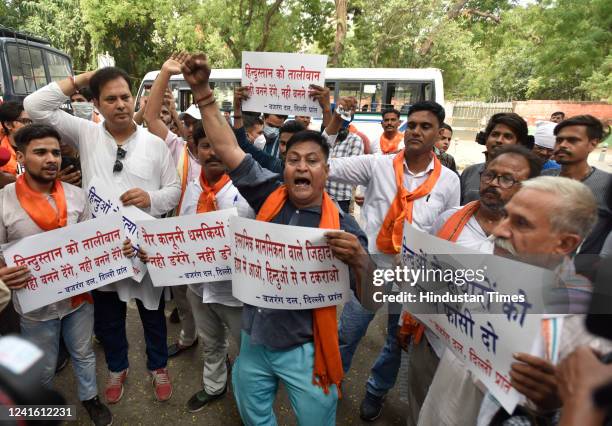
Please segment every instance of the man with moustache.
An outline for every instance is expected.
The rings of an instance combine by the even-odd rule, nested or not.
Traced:
[[[25,167],[25,173],[17,177],[16,182],[5,186],[0,192],[0,244],[4,244],[42,233],[88,220],[90,216],[85,193],[79,188],[60,181],[57,177],[61,164],[60,135],[54,128],[44,125],[28,125],[14,134],[17,151],[17,160]],[[38,346],[44,353],[41,384],[50,387],[55,373],[61,335],[71,356],[78,385],[78,396],[94,424],[98,426],[112,424],[112,415],[109,409],[99,401],[96,377],[96,360],[92,345],[94,315],[91,295],[86,293],[55,302],[30,312],[23,313],[18,299],[14,293],[13,302],[20,319],[21,335]],[[27,265],[7,267],[5,261],[1,259],[0,278],[10,289],[17,290],[25,287],[31,276]]]
[[[479,199],[461,207],[455,207],[441,214],[432,227],[430,233],[448,241],[454,242],[464,247],[486,253],[493,253],[494,246],[490,235],[504,217],[504,207],[521,187],[522,182],[538,176],[540,168],[536,157],[526,148],[516,145],[506,145],[493,153],[481,176]],[[444,345],[435,334],[426,328],[424,332],[427,340],[414,345],[409,361],[408,369],[409,403],[408,424],[416,424],[419,420],[419,409],[426,424],[436,424],[438,417],[436,413],[439,398],[445,398],[444,406],[462,405],[466,411],[479,409],[480,398],[472,407],[467,403],[472,400],[466,396],[478,391],[473,386],[473,379],[463,362],[459,360],[450,352],[445,352]],[[429,387],[436,376],[440,382],[458,383],[457,387],[449,390],[439,389],[433,399],[427,400]],[[405,348],[407,342],[401,340],[407,337],[400,332],[400,344]],[[457,393],[459,387],[461,392]]]
[[[372,154],[394,154],[403,148],[403,133],[398,130],[400,123],[400,111],[393,109],[387,109],[382,112],[382,118],[381,125],[383,129],[383,132],[379,138],[371,143],[370,148]]]
[[[404,224],[407,219],[416,229],[427,232],[440,214],[459,204],[459,179],[456,174],[442,165],[433,152],[434,143],[439,139],[445,116],[444,108],[435,102],[425,101],[413,104],[408,111],[408,120],[403,142],[405,148],[395,155],[367,155],[343,158],[333,158],[329,160],[330,169],[329,180],[348,184],[365,186],[365,200],[362,211],[369,242],[369,248],[379,269],[391,268],[395,257],[399,252]],[[401,351],[396,338],[401,307],[399,303],[389,305],[387,340],[372,369],[366,387],[366,394],[361,404],[360,417],[371,422],[380,416],[385,396],[395,383],[401,359]],[[353,298],[345,304],[340,320],[339,335],[344,370],[348,371],[357,346],[375,315]],[[386,283],[389,290],[394,283]]]
[[[609,197],[612,180],[612,174],[589,165],[588,156],[604,138],[603,124],[596,118],[590,115],[578,115],[570,118],[558,124],[554,129],[555,141],[553,158],[562,168],[546,170],[541,174],[551,176],[561,176],[570,178],[581,182],[590,188],[597,201],[599,218],[592,232],[581,245],[578,252],[582,254],[599,254],[606,238],[612,229],[612,214]]]

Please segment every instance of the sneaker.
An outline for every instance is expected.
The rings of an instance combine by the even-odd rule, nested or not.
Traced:
[[[211,395],[207,393],[204,389],[199,391],[192,396],[189,400],[186,405],[188,411],[193,413],[202,410],[208,403],[221,398],[226,394],[227,390],[227,384],[219,395]]]
[[[127,377],[129,369],[126,369],[120,372],[109,372],[109,377],[106,386],[105,393],[105,397],[108,403],[111,404],[117,403],[122,397],[124,389],[123,384]]]
[[[384,397],[379,397],[374,395],[367,391],[366,394],[361,404],[360,409],[360,419],[371,422],[377,419],[381,414],[383,405]]]
[[[158,401],[162,402],[170,399],[172,395],[173,388],[169,377],[167,368],[161,368],[150,372],[155,390],[155,395]]]
[[[98,396],[97,396],[89,400],[82,401],[83,406],[87,411],[91,420],[95,426],[110,426],[113,422],[113,418],[112,414],[106,405],[101,402]]]
[[[168,356],[169,358],[174,357],[178,355],[184,351],[197,347],[198,342],[197,338],[191,345],[184,346],[179,343],[179,342],[169,345],[167,351],[168,349]]]

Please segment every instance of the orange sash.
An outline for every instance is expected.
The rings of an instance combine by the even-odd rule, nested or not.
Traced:
[[[174,212],[174,216],[179,216],[182,204],[188,181],[189,161],[189,156],[187,144],[185,144],[183,151],[180,157],[179,162],[180,164],[182,161],[182,170],[179,170],[179,176],[181,180],[181,195],[177,206]]]
[[[412,224],[413,201],[417,199],[428,195],[436,184],[441,172],[442,167],[437,157],[433,154],[434,167],[433,171],[421,185],[412,192],[408,192],[403,183],[404,169],[403,171],[404,157],[404,149],[395,156],[393,161],[397,190],[396,196],[389,209],[380,230],[376,241],[378,249],[387,254],[399,254],[403,231],[404,220],[408,220]]]
[[[463,229],[470,219],[478,210],[480,206],[480,201],[476,200],[469,203],[453,214],[444,224],[437,234],[438,237],[455,243]]]
[[[58,180],[56,180],[50,194],[56,205],[57,209],[56,211],[43,194],[33,190],[28,185],[24,175],[18,176],[15,184],[16,194],[19,202],[21,206],[28,215],[36,224],[40,228],[47,231],[63,227],[67,225],[67,205],[64,191],[62,183]],[[71,303],[74,308],[78,306],[84,302],[93,303],[92,296],[88,293],[85,293],[71,297]]]
[[[336,384],[340,398],[340,386],[343,376],[343,372],[338,339],[336,312],[336,306],[313,309],[313,328],[315,352],[314,357],[313,383],[322,387],[325,393],[329,393],[330,384]],[[267,197],[255,219],[269,222],[280,212],[288,197],[286,185],[282,185]],[[340,229],[340,217],[338,209],[328,194],[324,191],[321,209],[321,218],[319,228]]]
[[[396,152],[398,147],[404,136],[404,134],[400,132],[397,132],[393,139],[388,139],[383,132],[379,139],[381,151],[385,154],[393,153]]]
[[[11,153],[11,157],[8,163],[1,167],[0,166],[0,171],[1,171],[15,175],[17,174],[17,164],[16,155],[15,151],[10,142],[8,135],[6,135],[0,139],[0,147],[7,149]]]
[[[202,168],[200,176],[200,184],[202,188],[202,192],[200,195],[197,206],[197,213],[205,213],[217,210],[216,195],[230,180],[229,176],[225,173],[211,188],[205,176],[204,168]]]

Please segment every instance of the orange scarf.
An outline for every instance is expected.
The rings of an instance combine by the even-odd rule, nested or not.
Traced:
[[[200,176],[200,184],[202,188],[202,193],[200,194],[197,206],[197,213],[205,213],[217,210],[216,195],[230,180],[229,176],[225,172],[223,175],[211,188],[205,176],[204,168],[203,167]]]
[[[433,171],[421,185],[412,192],[408,192],[403,183],[404,169],[403,171],[404,157],[404,149],[395,156],[393,162],[397,191],[396,196],[391,205],[379,232],[376,242],[378,249],[387,254],[396,254],[400,252],[400,247],[402,238],[404,222],[406,220],[412,223],[413,202],[417,199],[426,196],[430,193],[437,182],[442,168],[441,164],[435,155],[433,156],[434,166]]]
[[[21,206],[38,227],[45,231],[48,231],[67,226],[67,205],[64,191],[62,183],[58,180],[56,180],[50,194],[56,205],[57,209],[56,211],[43,194],[30,188],[25,178],[25,175],[21,175],[16,179],[15,187],[17,198]],[[93,303],[93,299],[89,293],[84,293],[71,298],[72,307],[76,307],[84,302]]]
[[[379,139],[381,151],[385,154],[393,153],[396,152],[398,147],[404,136],[404,134],[400,132],[397,132],[393,139],[388,139],[383,132]]]
[[[343,376],[343,372],[338,339],[336,312],[336,306],[313,309],[313,328],[315,352],[314,357],[313,384],[321,386],[326,395],[329,391],[329,385],[336,384],[340,398],[340,386]],[[269,222],[280,212],[288,197],[286,185],[282,185],[269,195],[257,214],[256,220]],[[324,191],[321,209],[321,218],[319,228],[340,229],[340,218],[338,209],[328,194]]]
[[[10,152],[11,157],[8,163],[1,167],[0,166],[0,171],[2,171],[13,175],[17,175],[17,164],[16,155],[15,151],[10,142],[8,135],[6,135],[0,139],[0,147],[4,148]]]
[[[476,200],[469,203],[453,214],[444,224],[437,234],[438,237],[455,243],[463,229],[470,219],[478,210],[480,206],[480,201]]]

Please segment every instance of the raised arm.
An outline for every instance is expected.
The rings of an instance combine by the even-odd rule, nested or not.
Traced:
[[[341,115],[336,112],[335,114],[332,114],[332,117],[329,123],[325,128],[325,132],[330,136],[337,135],[343,125],[344,121],[341,116]],[[350,111],[354,113],[356,108],[357,102],[356,98],[352,97],[343,97],[338,101],[338,105],[342,106],[345,111]]]
[[[329,125],[332,119],[331,103],[330,98],[330,89],[327,87],[323,87],[315,85],[311,85],[309,88],[309,96],[318,102],[322,109],[323,114],[322,121],[322,125],[324,129]]]
[[[173,55],[163,64],[159,74],[154,82],[149,94],[149,98],[145,109],[144,116],[149,131],[165,141],[169,130],[163,121],[160,117],[161,110],[164,100],[166,88],[172,75],[181,74],[181,64],[177,59],[182,55],[187,55],[182,53],[178,55]]]
[[[247,100],[249,96],[248,95],[248,89],[245,87],[236,87],[234,90],[234,98],[233,102],[234,112],[234,120],[233,125],[234,129],[239,129],[243,127],[244,123],[242,115],[242,110],[241,105],[243,100]]]
[[[209,80],[211,69],[204,54],[195,54],[181,60],[183,76],[191,88],[195,101],[199,108],[202,116],[202,123],[206,134],[213,146],[215,153],[231,171],[240,165],[246,155],[238,145],[234,134],[227,121],[221,113],[209,84]]]

